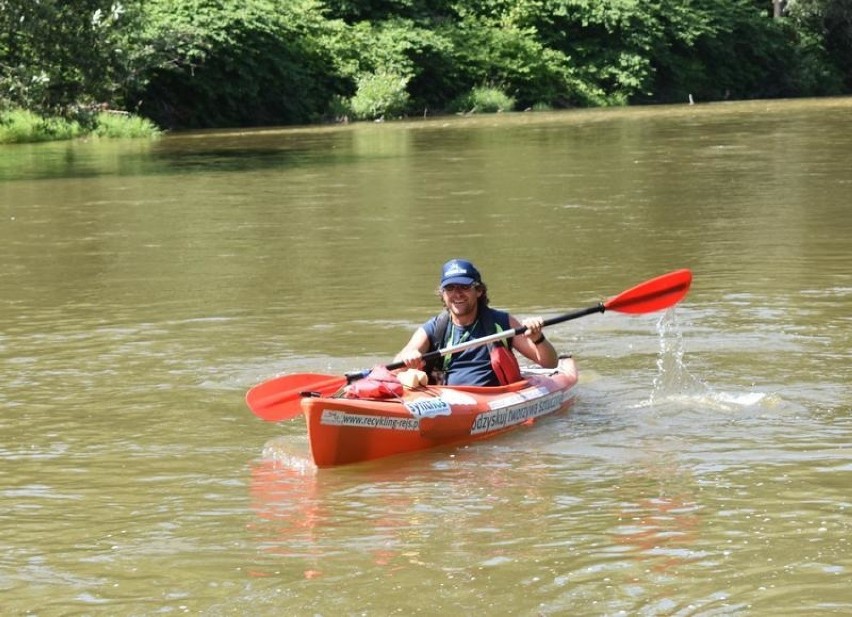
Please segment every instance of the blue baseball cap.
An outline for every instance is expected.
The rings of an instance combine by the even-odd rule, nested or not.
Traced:
[[[470,285],[476,283],[481,283],[481,276],[479,272],[470,261],[459,259],[453,259],[444,264],[442,270],[442,276],[440,286],[443,287],[450,284],[455,284]]]

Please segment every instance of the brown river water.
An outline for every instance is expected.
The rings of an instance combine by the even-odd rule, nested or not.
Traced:
[[[852,614],[852,399],[849,392],[852,315],[852,98],[518,114],[332,127],[175,134],[153,141],[56,143],[0,147],[0,613],[4,615],[480,615],[803,616]],[[246,389],[275,375],[297,372],[341,373],[390,361],[415,327],[438,310],[435,294],[441,262],[456,256],[472,259],[482,270],[493,304],[517,314],[552,316],[595,304],[653,276],[683,267],[693,269],[693,289],[675,309],[648,315],[596,314],[547,329],[558,350],[575,354],[581,373],[578,401],[571,411],[495,440],[347,467],[317,470],[309,462],[304,422],[263,423],[243,404]]]

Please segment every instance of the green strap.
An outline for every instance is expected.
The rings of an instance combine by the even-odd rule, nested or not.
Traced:
[[[495,322],[494,324],[496,332],[503,332],[504,330],[501,326],[500,324]],[[508,347],[506,338],[498,339],[498,343]]]
[[[436,325],[433,338],[430,338],[430,347],[429,351],[436,351],[442,347],[447,334],[448,325],[451,321],[449,311],[445,310],[436,317]],[[439,356],[437,357],[432,357],[427,360],[423,369],[426,373],[431,375],[438,367],[443,358]]]
[[[499,333],[505,331],[500,324],[491,318],[491,313],[481,315],[486,332],[493,328],[495,332]],[[450,320],[450,326],[447,330],[449,337],[444,337],[443,345],[446,346],[451,343],[455,326]],[[494,344],[501,345],[511,350],[510,338],[499,339],[493,344],[489,343],[489,349]],[[459,344],[464,342],[469,338],[471,333],[479,322],[479,317],[470,330],[465,332],[463,336],[455,344]],[[446,372],[449,368],[452,358],[452,354],[443,356],[443,370]],[[487,306],[483,311],[488,311]]]
[[[477,327],[479,320],[477,319],[469,330],[465,331],[458,341],[451,344],[456,345],[463,343],[470,338],[471,332]],[[443,370],[447,372],[452,358],[452,354],[448,354],[444,356],[443,363]],[[455,326],[451,321],[449,330],[449,341],[451,342],[454,335]]]

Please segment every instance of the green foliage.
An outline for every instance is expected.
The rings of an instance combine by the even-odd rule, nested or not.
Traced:
[[[789,0],[787,8],[787,13],[792,24],[791,33],[796,40],[800,61],[798,76],[815,94],[837,94],[852,91],[852,0]]]
[[[413,76],[415,69],[415,57],[420,49],[429,38],[429,34],[420,30],[412,23],[402,20],[391,20],[374,25],[367,22],[361,22],[347,29],[345,35],[345,39],[341,41],[340,51],[346,54],[349,69],[343,68],[351,76],[357,77],[364,73],[372,73],[383,72],[394,73],[407,78]],[[348,53],[343,50],[348,49]]]
[[[648,50],[653,46],[655,24],[646,4],[627,0],[522,0],[517,3],[507,3],[507,7],[498,18],[520,31],[530,33],[538,47],[558,55],[552,65],[557,68],[566,64],[572,68],[565,80],[571,87],[565,101],[553,100],[558,104],[623,104],[631,96],[647,88],[651,74]]]
[[[72,119],[78,110],[95,103],[119,101],[121,91],[135,69],[133,54],[128,43],[136,29],[138,14],[133,7],[133,0],[121,3],[110,0],[77,0],[72,3],[59,0],[3,0],[0,4],[0,99],[41,113],[62,115]]]
[[[336,25],[323,19],[318,2],[311,0],[280,2],[273,0],[222,0],[215,2],[200,0],[153,0],[148,9],[148,37],[158,50],[158,61],[142,91],[136,93],[141,102],[140,111],[164,126],[199,128],[215,126],[248,126],[304,123],[311,120],[316,111],[327,107],[333,95],[344,90],[345,82],[337,73],[332,47],[325,44],[332,41]]]
[[[670,68],[672,84],[666,89],[659,84],[657,90],[663,97],[686,100],[686,87],[700,100],[711,100],[789,96],[793,94],[788,78],[795,59],[793,51],[780,24],[768,17],[765,11],[757,9],[751,0],[726,0],[707,5],[701,30],[690,39],[686,39],[670,58],[674,61],[666,67],[661,64],[661,68]],[[684,60],[688,73],[677,63]]]
[[[58,118],[45,118],[28,110],[14,109],[0,114],[0,143],[14,143],[37,142],[72,139],[81,135],[83,131],[79,123],[75,121]]]
[[[119,113],[102,112],[97,114],[95,126],[92,134],[98,137],[109,138],[140,138],[157,136],[161,132],[155,124],[148,119]]]
[[[488,20],[477,17],[465,17],[463,21],[451,34],[455,52],[454,63],[457,73],[455,98],[468,92],[482,83],[494,84],[515,99],[520,107],[526,108],[536,104],[544,104],[559,107],[606,103],[605,96],[584,84],[578,77],[578,73],[570,58],[560,51],[545,47],[537,40],[535,28],[529,27],[522,28],[508,22],[497,28]]]
[[[357,74],[387,72],[406,78],[410,100],[409,107],[416,110],[441,109],[460,85],[453,41],[448,37],[446,31],[425,27],[409,20],[393,19],[374,25],[361,22],[348,29],[349,37],[345,47],[357,56]]]
[[[88,128],[76,120],[71,120],[59,117],[46,118],[27,110],[19,109],[11,109],[0,114],[0,143],[22,143],[64,140],[92,136],[102,138],[134,138],[153,137],[160,133],[159,129],[149,120],[127,114],[103,112],[96,113],[90,123],[92,128]]]
[[[366,74],[359,78],[356,93],[350,101],[350,107],[356,119],[377,119],[387,117],[394,117],[402,115],[408,105],[409,97],[406,87],[408,79],[396,73],[382,72],[375,74]]]
[[[515,100],[506,94],[501,89],[490,87],[476,87],[467,94],[456,99],[450,106],[451,110],[466,113],[494,113],[512,111],[515,106]]]
[[[351,24],[368,21],[377,22],[385,20],[398,18],[411,19],[430,19],[440,16],[452,14],[452,2],[445,0],[326,0],[324,4],[328,8],[330,17],[341,19]]]
[[[441,113],[459,102],[482,109],[497,90],[520,109],[683,101],[691,94],[700,101],[852,92],[852,0],[788,0],[786,18],[772,19],[771,0],[481,0],[74,0],[0,0],[0,108],[22,107],[40,116],[61,116],[85,132],[97,129],[102,106],[138,113],[164,127],[189,128],[303,123],[346,116],[364,119],[413,113]],[[40,135],[62,132],[45,126]],[[488,103],[498,109],[507,101]]]
[[[444,30],[427,28],[405,19],[391,19],[376,24],[360,22],[338,31],[334,40],[340,75],[351,81],[353,97],[367,75],[392,75],[405,80],[408,94],[406,108],[418,110],[442,109],[451,98],[467,86],[460,83],[453,42]]]

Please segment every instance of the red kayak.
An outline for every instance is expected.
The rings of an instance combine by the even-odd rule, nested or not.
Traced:
[[[462,444],[489,438],[523,426],[531,425],[539,418],[565,411],[573,402],[578,378],[576,366],[572,358],[563,358],[556,369],[534,369],[524,373],[524,380],[507,385],[494,387],[444,386],[429,386],[407,389],[401,398],[379,400],[324,397],[305,397],[300,401],[307,422],[309,442],[313,459],[317,466],[326,467],[367,461],[441,446]]]
[[[305,415],[313,459],[318,466],[325,467],[359,462],[446,445],[461,444],[488,438],[534,422],[538,418],[563,411],[572,404],[578,371],[572,359],[562,358],[555,369],[532,369],[524,371],[522,381],[499,387],[423,386],[391,392],[392,396],[348,398],[342,396],[347,386],[371,375],[373,371],[361,371],[340,376],[309,373],[285,375],[271,379],[247,391],[246,402],[253,413],[265,421],[279,422]],[[635,314],[654,312],[674,306],[688,293],[692,280],[691,270],[681,269],[654,278],[635,286],[604,302],[542,321],[544,327],[607,311]],[[520,327],[425,353],[423,359],[455,353],[464,349],[523,334],[527,328]],[[403,368],[403,362],[395,362],[382,367],[387,371]]]

